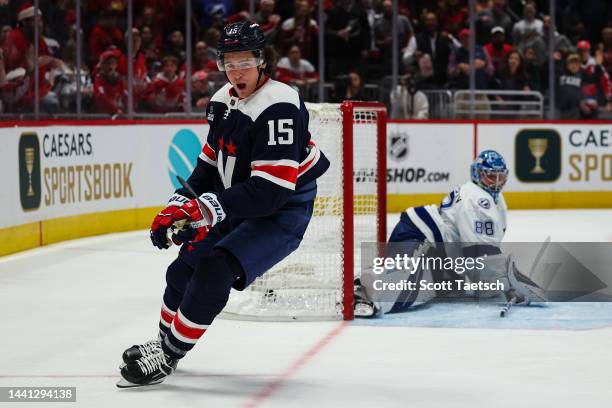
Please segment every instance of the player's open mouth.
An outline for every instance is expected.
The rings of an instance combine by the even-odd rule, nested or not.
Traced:
[[[245,90],[246,88],[246,83],[237,83],[236,85],[239,90]]]

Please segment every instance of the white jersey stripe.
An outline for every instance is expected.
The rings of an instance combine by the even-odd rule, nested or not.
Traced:
[[[291,190],[295,190],[295,183],[292,183],[286,180],[276,177],[268,173],[261,171],[255,170],[251,172],[251,177],[260,177],[265,179],[280,186]]]
[[[278,160],[262,160],[252,161],[251,163],[251,167],[253,168],[257,166],[263,166],[261,165],[270,166],[286,166],[290,167],[295,168],[297,169],[299,165],[296,161],[292,160],[285,159],[282,159]]]
[[[216,162],[212,160],[202,152],[201,154],[200,152],[199,158],[205,162],[215,167],[217,167],[217,163]]]
[[[417,214],[414,208],[410,207],[412,208],[407,209],[406,212],[411,221],[412,221],[425,236],[428,242],[433,243],[435,242],[433,231],[429,228],[426,224]]]
[[[310,169],[319,161],[321,153],[319,149],[315,146],[307,157],[301,164],[300,162],[300,166],[305,165],[309,160],[313,160],[305,167],[300,169],[298,173],[298,178],[302,175],[304,174]]]
[[[185,317],[179,309],[177,312],[179,316],[179,318],[182,324],[191,328],[198,329],[208,329],[209,325],[203,325],[192,322]]]

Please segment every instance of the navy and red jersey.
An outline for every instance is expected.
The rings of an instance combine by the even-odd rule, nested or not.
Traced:
[[[214,191],[228,216],[239,218],[263,217],[273,214],[284,205],[307,190],[313,192],[310,200],[314,198],[314,181],[329,168],[329,161],[314,143],[308,130],[309,114],[298,93],[287,85],[264,77],[263,82],[253,94],[240,100],[229,82],[214,94],[207,108],[207,117],[210,127],[207,140],[197,161],[197,165],[188,181],[197,194]],[[183,188],[176,192],[188,197],[190,195]]]

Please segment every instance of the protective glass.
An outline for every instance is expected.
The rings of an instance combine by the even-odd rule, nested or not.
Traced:
[[[480,174],[480,181],[485,188],[497,192],[501,191],[507,181],[508,173],[508,169],[501,170],[497,170],[481,169]]]
[[[252,57],[243,59],[239,60],[229,61],[226,62],[224,58],[219,58],[217,61],[218,70],[222,71],[228,71],[248,69],[257,67],[263,64],[263,58],[259,57]]]

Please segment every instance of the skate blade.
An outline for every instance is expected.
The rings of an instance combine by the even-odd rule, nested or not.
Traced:
[[[145,384],[136,384],[128,381],[123,378],[121,378],[116,384],[117,387],[122,389],[129,388],[133,388],[150,386],[155,385],[162,383],[164,379],[157,380],[153,382]]]

